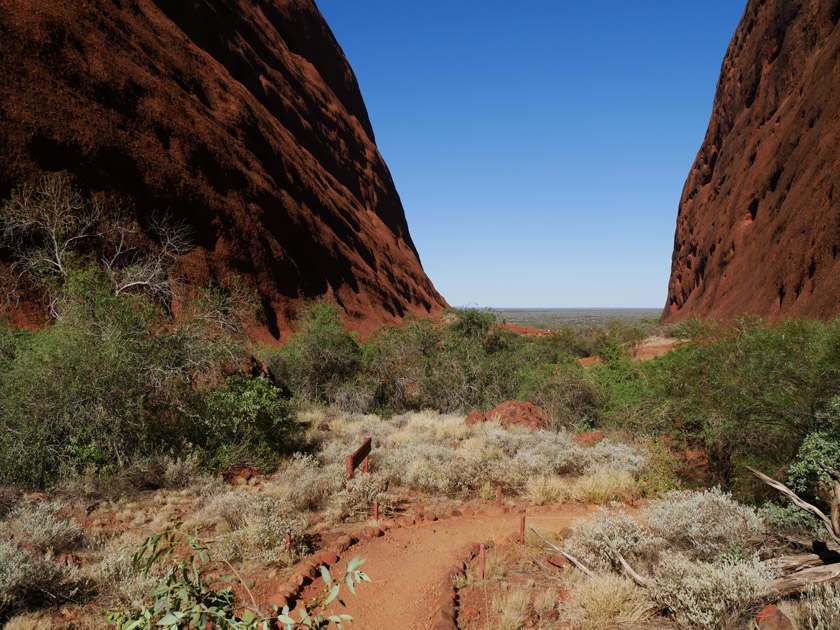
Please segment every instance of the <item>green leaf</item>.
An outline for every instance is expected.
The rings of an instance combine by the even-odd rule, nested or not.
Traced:
[[[320,570],[322,579],[328,587],[332,584],[332,580],[329,571],[325,565],[321,565]]]
[[[325,606],[332,602],[338,595],[340,588],[340,584],[335,584],[331,590],[327,598],[324,603]]]

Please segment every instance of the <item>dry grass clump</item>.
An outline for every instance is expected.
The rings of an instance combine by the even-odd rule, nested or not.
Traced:
[[[604,468],[625,471],[636,477],[647,471],[649,467],[648,458],[638,452],[631,446],[621,443],[614,442],[607,438],[584,451],[589,461],[584,468],[584,473],[592,473]]]
[[[591,520],[582,522],[574,528],[571,538],[564,548],[591,570],[603,572],[620,571],[620,565],[605,543],[605,536],[609,539],[620,553],[638,570],[642,570],[655,564],[665,544],[663,540],[653,535],[634,518],[623,512],[612,512],[600,509]]]
[[[86,567],[90,576],[97,583],[99,592],[107,600],[118,600],[126,602],[147,600],[151,591],[158,582],[159,576],[155,571],[159,573],[163,567],[159,565],[153,565],[152,571],[146,575],[141,575],[132,565],[132,557],[143,536],[132,533],[125,533],[108,541],[99,552],[99,561]]]
[[[692,551],[699,559],[710,561],[738,546],[747,545],[749,540],[765,532],[765,525],[753,508],[740,504],[718,488],[714,488],[701,493],[676,491],[668,493],[659,499],[653,501],[643,515],[651,532],[667,541],[672,548]]]
[[[321,464],[317,458],[310,454],[296,453],[286,468],[277,474],[278,481],[266,490],[273,495],[284,499],[295,512],[322,510],[343,487],[344,471],[343,465],[334,462],[330,464]]]
[[[539,475],[527,479],[526,488],[530,501],[537,506],[552,504],[561,504],[569,497],[569,489],[560,477],[544,475]]]
[[[538,590],[534,597],[533,607],[538,614],[542,616],[554,609],[556,607],[559,600],[559,594],[552,588],[544,588],[539,590]]]
[[[70,550],[78,546],[84,538],[84,528],[74,520],[60,517],[59,513],[67,506],[61,501],[43,502],[28,502],[17,507],[9,516],[7,528],[15,538],[32,546],[42,552],[58,553]]]
[[[250,559],[258,561],[265,565],[279,565],[286,566],[303,556],[308,549],[303,534],[306,524],[287,502],[282,499],[263,494],[257,494],[247,491],[232,491],[213,497],[197,520],[216,521],[216,531],[230,532],[231,545],[237,551]],[[291,553],[286,553],[285,534],[290,531],[292,547]]]
[[[599,468],[598,470],[587,474],[579,478],[573,490],[573,496],[576,500],[587,503],[602,504],[613,502],[625,502],[629,495],[629,489],[633,484],[634,478],[627,470],[615,470],[608,468]]]
[[[765,584],[776,577],[756,559],[738,561],[730,563],[710,563],[691,560],[679,553],[667,553],[662,555],[654,571],[651,587],[651,595],[657,602],[671,611],[676,622],[682,627],[713,630],[741,627],[744,620],[755,614],[762,604],[765,591]]]
[[[506,592],[494,594],[491,603],[491,608],[494,614],[497,615],[496,628],[499,630],[519,630],[524,619],[530,604],[530,597],[527,591],[520,589],[512,589]]]
[[[638,587],[628,578],[609,573],[595,575],[593,579],[586,578],[577,585],[577,592],[573,600],[566,605],[565,612],[575,627],[584,630],[598,630],[616,627],[628,627],[651,618],[657,608],[644,591]]]

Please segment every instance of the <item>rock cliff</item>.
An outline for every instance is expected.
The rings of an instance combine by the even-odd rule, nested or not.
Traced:
[[[745,313],[759,314],[773,320],[790,315],[832,319],[840,310],[840,76],[840,0],[750,0],[724,58],[707,134],[686,182],[679,207],[667,302],[661,321],[674,323],[695,315],[713,315],[726,319]]]
[[[220,282],[234,274],[245,278],[260,294],[266,331],[276,339],[285,331],[304,299],[327,293],[346,308],[352,323],[364,332],[407,313],[439,312],[446,304],[422,270],[395,186],[375,143],[373,132],[354,74],[313,0],[1,0],[0,13],[0,196],[45,172],[66,172],[85,193],[100,192],[133,208],[142,226],[153,211],[168,210],[191,225],[197,247],[181,263],[181,272],[193,283]]]

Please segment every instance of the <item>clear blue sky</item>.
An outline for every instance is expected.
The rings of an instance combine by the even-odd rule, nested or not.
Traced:
[[[532,0],[523,2],[462,0],[316,0],[357,75],[381,153],[390,169],[404,205],[409,227],[426,272],[450,304],[501,307],[661,307],[665,304],[678,203],[682,188],[706,131],[722,59],[746,4],[745,0],[637,0]]]

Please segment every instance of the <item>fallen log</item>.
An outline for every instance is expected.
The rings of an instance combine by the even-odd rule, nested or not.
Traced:
[[[595,577],[592,571],[590,570],[577,559],[547,540],[532,527],[530,529],[552,550],[562,555],[571,562],[574,566],[580,570],[586,575],[591,578]]]
[[[607,536],[603,534],[603,538],[610,550],[620,563],[628,575],[640,586],[644,588],[648,588],[648,584],[646,580],[639,575],[629,564]]]
[[[766,587],[766,595],[772,598],[780,598],[803,591],[809,586],[821,583],[835,580],[840,578],[840,564],[833,564],[804,569],[800,571],[767,583]]]
[[[812,567],[828,564],[824,561],[823,557],[817,554],[797,554],[795,555],[789,555],[770,558],[761,563],[766,567],[777,571],[786,572],[790,572]]]

